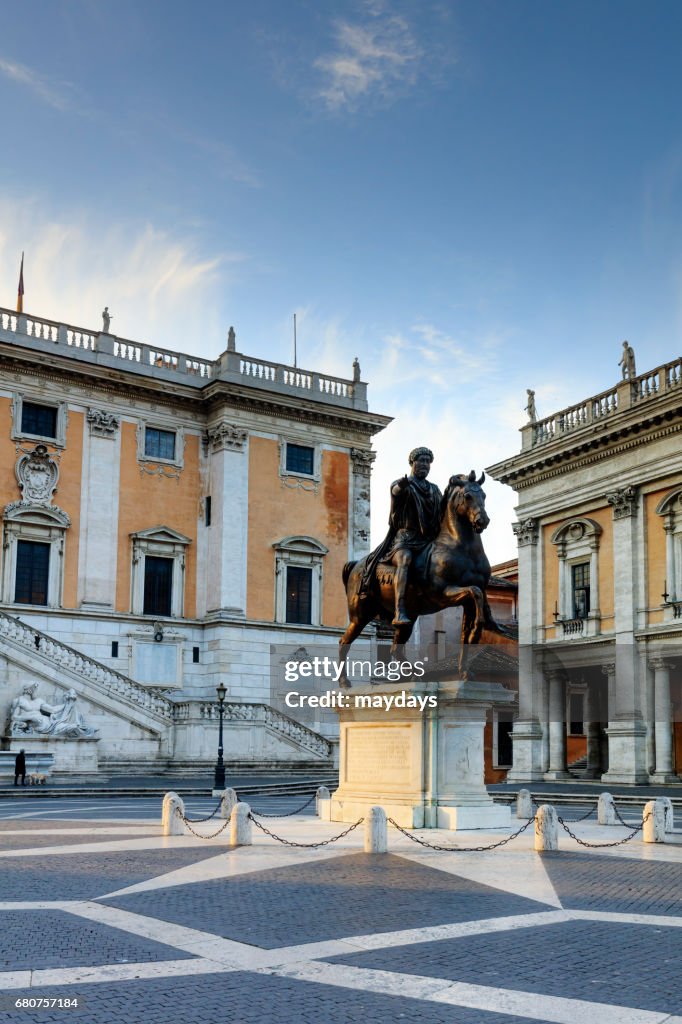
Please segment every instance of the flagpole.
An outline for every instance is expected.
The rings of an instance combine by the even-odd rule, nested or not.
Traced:
[[[24,252],[22,251],[17,299],[17,306],[16,310],[18,314],[23,314],[23,308],[24,284],[23,276]]]

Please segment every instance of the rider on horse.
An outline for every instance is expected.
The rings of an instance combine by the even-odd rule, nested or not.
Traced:
[[[408,459],[412,472],[393,483],[391,487],[391,505],[388,534],[380,546],[368,557],[361,587],[366,592],[371,588],[379,563],[389,563],[395,567],[394,581],[395,607],[394,626],[409,625],[412,621],[406,610],[404,601],[410,567],[416,555],[424,549],[440,532],[442,494],[438,487],[426,480],[434,457],[430,449],[420,446],[410,452]]]

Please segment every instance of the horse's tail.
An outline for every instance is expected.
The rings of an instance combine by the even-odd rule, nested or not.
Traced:
[[[349,577],[354,567],[357,563],[357,560],[347,561],[344,566],[342,572],[342,577],[344,586],[347,587]]]

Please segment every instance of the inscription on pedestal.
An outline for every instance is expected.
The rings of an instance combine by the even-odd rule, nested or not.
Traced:
[[[394,784],[409,784],[411,780],[411,739],[409,727],[368,726],[366,728],[355,726],[346,733],[346,782],[360,784],[375,785],[378,781]]]

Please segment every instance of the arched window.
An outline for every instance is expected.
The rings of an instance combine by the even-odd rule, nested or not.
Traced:
[[[672,490],[661,500],[656,508],[656,513],[662,517],[666,538],[666,567],[665,586],[668,596],[668,600],[671,604],[682,601],[682,486],[678,486]]]
[[[328,548],[310,536],[291,536],[277,542],[273,546],[275,550],[275,621],[281,622],[317,625],[321,623],[322,568],[323,557],[328,553]]]

